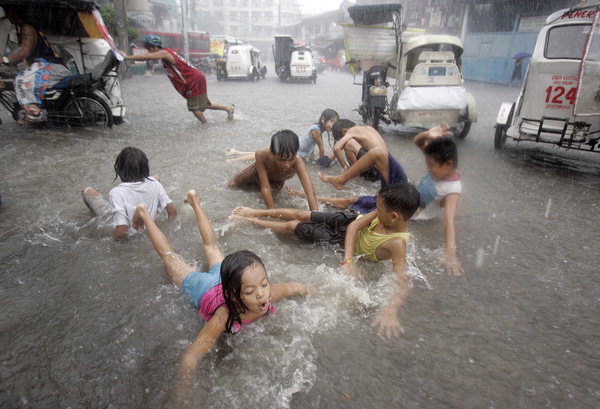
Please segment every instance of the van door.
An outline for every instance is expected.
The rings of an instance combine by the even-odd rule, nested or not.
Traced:
[[[600,115],[600,18],[600,6],[596,6],[594,20],[590,27],[582,60],[580,66],[579,77],[580,79],[573,112],[575,116],[582,117]]]

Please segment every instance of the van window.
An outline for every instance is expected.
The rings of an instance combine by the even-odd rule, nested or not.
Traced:
[[[559,26],[551,28],[548,32],[545,52],[544,56],[549,59],[581,59],[583,55],[586,42],[590,29],[591,25],[570,25],[566,26]]]

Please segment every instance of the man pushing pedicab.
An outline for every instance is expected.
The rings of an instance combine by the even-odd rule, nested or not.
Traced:
[[[208,99],[207,92],[206,79],[202,72],[172,49],[162,47],[162,41],[160,37],[150,34],[145,37],[144,42],[144,46],[149,52],[145,54],[135,55],[128,55],[122,51],[120,52],[126,60],[138,61],[161,60],[170,80],[175,88],[187,101],[188,110],[192,112],[201,123],[207,122],[203,112],[205,109],[226,111],[228,115],[228,119],[233,119],[234,111],[234,105],[226,106],[214,103]]]

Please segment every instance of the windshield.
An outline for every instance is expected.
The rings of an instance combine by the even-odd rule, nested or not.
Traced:
[[[587,37],[591,26],[587,24],[583,25],[579,25],[575,25],[559,26],[551,28],[548,32],[546,48],[544,54],[547,59],[582,59]]]

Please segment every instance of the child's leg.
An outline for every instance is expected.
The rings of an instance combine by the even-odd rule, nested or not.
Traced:
[[[256,169],[256,163],[252,163],[247,166],[234,175],[232,179],[228,183],[228,187],[255,186],[259,186],[257,178]]]
[[[254,161],[255,159],[255,153],[248,153],[238,157],[226,160],[227,162],[246,161]]]
[[[204,250],[207,260],[210,269],[216,264],[221,262],[224,258],[218,246],[215,233],[210,222],[203,209],[200,203],[195,190],[189,190],[185,199],[184,202],[190,205],[194,211],[199,232],[202,238]]]
[[[207,123],[207,121],[205,117],[203,112],[200,110],[195,110],[193,111],[192,111],[196,118],[202,123]]]
[[[380,148],[374,148],[368,152],[358,160],[349,168],[345,172],[340,175],[334,176],[326,175],[321,172],[317,173],[319,177],[323,182],[332,184],[336,189],[341,190],[348,181],[356,177],[373,166],[383,175],[388,174],[388,154],[387,150]]]
[[[342,209],[347,209],[358,200],[358,196],[354,196],[342,198],[325,197],[321,196],[317,196],[317,200],[321,203],[327,204],[335,208]],[[306,198],[306,194],[304,192],[287,187],[288,195],[295,197],[299,197]]]
[[[257,225],[257,226],[272,230],[275,234],[289,235],[293,235],[295,231],[296,227],[300,222],[299,220],[281,221],[277,221],[260,219],[256,217],[249,217],[238,214],[234,212],[231,216],[230,214],[230,219],[236,219],[245,220]]]
[[[174,284],[181,288],[184,278],[195,269],[183,261],[179,255],[174,253],[165,235],[160,230],[152,219],[144,204],[139,204],[136,208],[135,212],[132,218],[132,226],[138,230],[145,226],[148,235],[156,251],[161,258],[167,273]]]
[[[232,215],[251,218],[266,217],[276,218],[288,221],[310,221],[311,211],[292,209],[253,209],[248,207],[238,206],[233,210]]]
[[[240,151],[236,149],[232,148],[227,152],[227,155],[240,155],[255,154],[255,152],[253,151]]]
[[[95,189],[91,187],[87,187],[82,190],[82,196],[84,203],[93,214],[98,215],[102,215],[109,210],[110,204],[104,200],[99,192]]]

